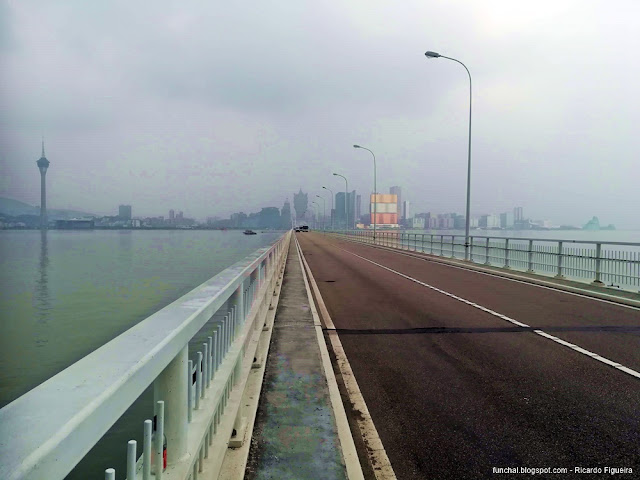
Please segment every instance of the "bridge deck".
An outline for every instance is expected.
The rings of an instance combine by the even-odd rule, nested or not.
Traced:
[[[640,377],[640,310],[450,266],[313,233],[297,235],[396,474],[403,479],[491,478],[494,467],[567,467],[571,479],[575,467],[631,467],[635,476],[640,469]]]

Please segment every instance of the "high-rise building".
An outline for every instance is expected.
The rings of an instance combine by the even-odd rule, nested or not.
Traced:
[[[349,228],[352,228],[356,222],[357,218],[355,217],[356,207],[356,192],[354,190],[348,193],[347,204],[347,208],[345,212],[345,192],[340,192],[335,195],[335,219],[338,225],[344,226],[348,217]]]
[[[296,217],[296,226],[299,219],[301,220],[303,219],[308,207],[308,194],[302,192],[301,188],[298,194],[294,193],[294,200],[293,200]]]
[[[514,210],[513,214],[513,218],[514,222],[521,222],[524,220],[523,213],[523,208],[521,207],[515,207]]]
[[[371,224],[375,223],[377,226],[398,227],[397,199],[397,195],[393,194],[371,194],[370,198]]]
[[[410,217],[410,202],[405,200],[402,205],[403,206],[402,211],[402,222],[407,222]]]
[[[172,209],[170,209],[169,212],[169,221],[170,223],[174,223],[175,219],[175,211]]]
[[[132,209],[131,205],[119,205],[119,213],[118,215],[120,219],[125,220],[131,220],[132,216]]]
[[[361,195],[356,195],[355,204],[355,215],[356,223],[358,222],[361,217],[362,213],[361,212],[361,206],[362,200]]]
[[[396,212],[398,215],[398,222],[401,222],[404,218],[402,215],[403,210],[402,209],[403,204],[402,201],[401,187],[399,186],[392,186],[390,189],[390,194],[396,195],[397,197],[397,203]]]
[[[41,192],[40,215],[40,229],[47,229],[48,224],[46,206],[46,189],[45,178],[47,170],[50,164],[48,160],[45,155],[44,144],[44,138],[42,141],[42,151],[41,158],[36,162],[40,172],[41,178]]]
[[[500,214],[500,227],[503,228],[510,228],[514,226],[514,216],[512,212],[505,212]]]
[[[292,225],[291,224],[291,212],[290,203],[287,198],[280,213],[280,228],[286,230],[291,229]]]

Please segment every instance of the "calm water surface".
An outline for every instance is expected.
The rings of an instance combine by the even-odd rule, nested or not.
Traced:
[[[4,406],[179,297],[259,248],[271,244],[281,236],[282,232],[261,233],[254,236],[244,236],[241,231],[53,231],[46,232],[34,231],[0,231],[0,407]],[[124,426],[142,415],[145,419],[153,399],[148,393],[141,398],[142,406],[126,414],[113,428],[122,448],[109,446],[110,438],[105,438],[68,478],[100,477],[108,466],[116,466],[112,459],[117,450],[118,461],[122,466],[126,452],[126,439],[141,437],[142,423],[136,426],[136,435],[130,434]]]

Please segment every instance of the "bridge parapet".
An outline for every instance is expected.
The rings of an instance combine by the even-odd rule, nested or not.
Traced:
[[[271,246],[262,248],[218,274],[0,410],[0,479],[63,479],[143,392],[153,382],[156,408],[156,443],[151,445],[152,422],[145,422],[145,439],[140,458],[134,441],[128,444],[128,478],[149,478],[153,466],[156,479],[196,479],[212,449],[215,457],[206,464],[215,470],[221,467],[225,449],[234,431],[238,431],[242,419],[241,398],[278,277],[284,266],[290,235],[289,231]],[[202,346],[194,366],[188,359],[189,341],[215,316],[220,318]],[[167,443],[167,469],[163,473],[159,466],[163,461],[163,432]],[[112,479],[113,472],[107,470],[106,477]]]
[[[590,282],[595,285],[614,287],[630,291],[637,291],[640,286],[640,243],[546,239],[542,238],[469,236],[469,246],[465,246],[465,235],[426,234],[397,231],[378,231],[375,240],[376,245],[429,254],[454,259],[465,260],[465,249],[469,248],[469,261],[479,264],[551,276],[560,279],[573,279]],[[330,233],[365,243],[374,244],[373,231],[357,230],[355,231],[335,231]]]

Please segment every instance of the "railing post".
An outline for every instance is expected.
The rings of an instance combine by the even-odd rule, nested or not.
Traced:
[[[150,480],[151,472],[152,450],[152,445],[151,441],[152,437],[152,429],[153,425],[151,420],[144,420],[143,453],[143,474],[142,476],[143,480]]]
[[[490,265],[489,252],[489,244],[490,240],[487,236],[486,240],[485,251],[485,265]]]
[[[528,268],[527,273],[534,273],[533,266],[533,241],[531,238],[528,242]]]
[[[562,260],[563,246],[563,242],[559,240],[558,245],[558,254],[557,269],[557,273],[555,277],[556,278],[561,279],[565,277],[562,274]]]
[[[135,440],[131,440],[128,442],[127,453],[127,479],[135,479],[136,475],[136,459],[137,443]]]
[[[505,240],[505,263],[503,268],[508,269],[510,269],[509,262],[509,240],[507,237]]]
[[[433,255],[433,239],[434,235],[432,234],[430,234],[430,254]]]
[[[156,416],[157,420],[156,425],[155,441],[153,447],[154,452],[153,459],[154,457],[155,479],[161,480],[164,464],[164,445],[163,445],[166,434],[164,433],[165,411],[165,405],[163,401],[156,401]],[[167,453],[168,455],[169,445],[167,440]]]
[[[167,439],[167,464],[173,464],[184,458],[187,453],[188,403],[188,378],[191,374],[188,370],[188,348],[186,344],[177,355],[154,381],[154,398],[156,402],[160,400],[164,401],[165,408],[164,427],[164,433]]]
[[[440,255],[438,256],[444,256],[443,247],[443,235],[440,235]]]
[[[230,299],[230,308],[235,307],[236,317],[241,321],[239,322],[244,323],[246,316],[245,318],[244,304],[245,306],[244,297],[244,281],[242,281]],[[274,272],[274,276],[277,276],[278,272]],[[279,269],[279,266],[275,267]]]
[[[596,243],[596,258],[595,275],[595,279],[592,283],[592,284],[597,285],[603,285],[603,283],[600,278],[601,274],[601,248],[602,244],[600,243]]]

